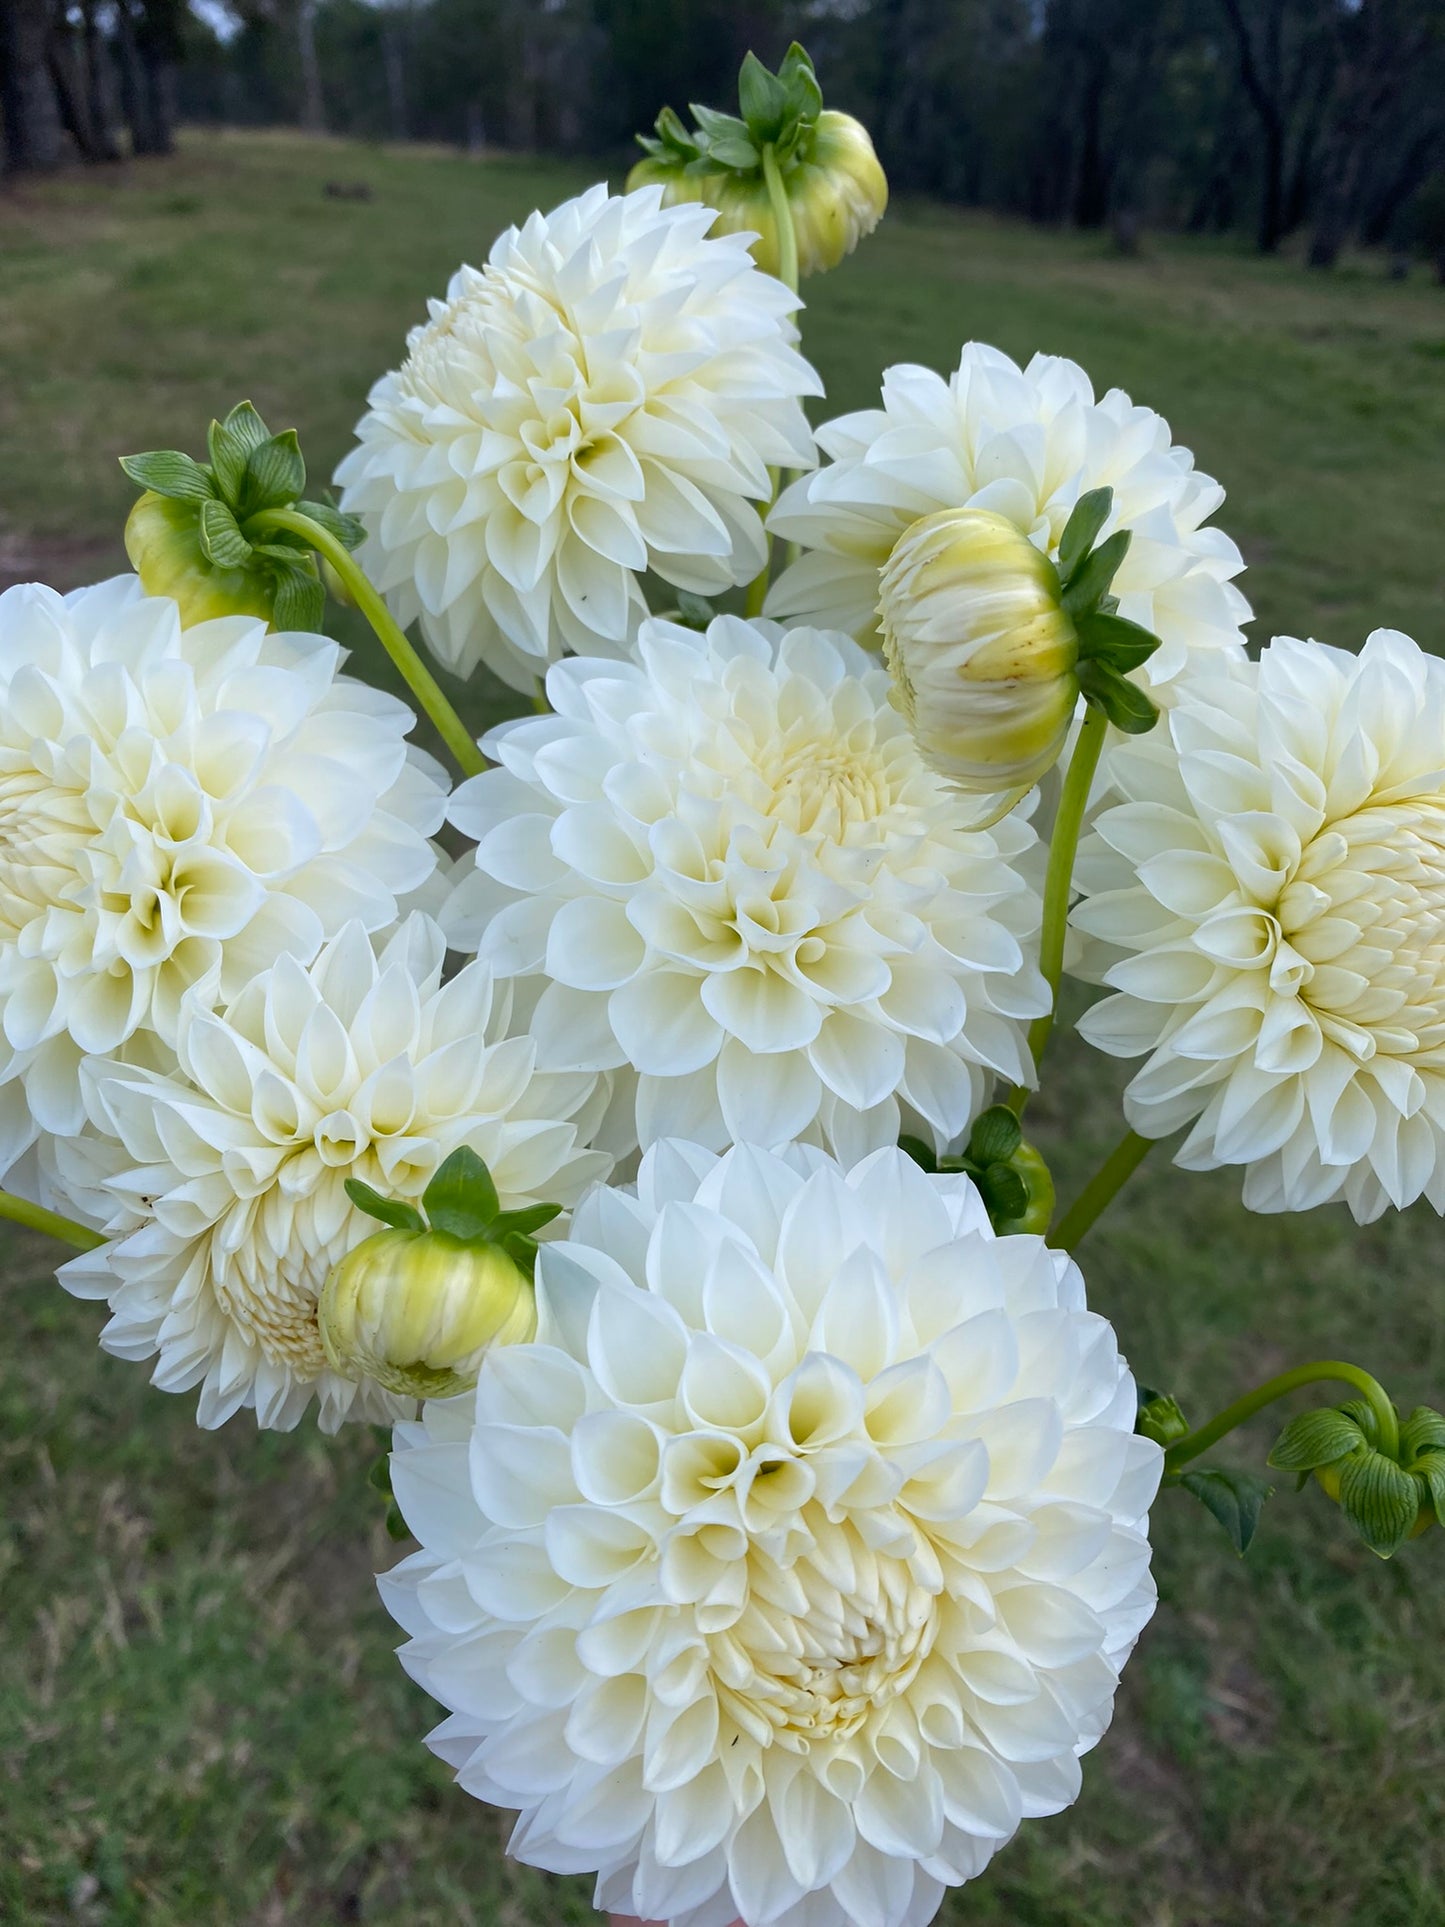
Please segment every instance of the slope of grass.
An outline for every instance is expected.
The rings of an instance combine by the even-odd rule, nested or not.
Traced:
[[[374,1923],[545,1927],[589,1918],[585,1883],[547,1880],[503,1861],[504,1824],[454,1790],[420,1745],[433,1711],[400,1672],[369,1575],[394,1557],[363,1479],[378,1438],[197,1432],[191,1407],[95,1349],[98,1312],[55,1289],[50,1248],[4,1230],[0,1372],[0,1918],[26,1923]],[[1076,1810],[1025,1831],[944,1919],[984,1927],[1420,1927],[1445,1921],[1445,1535],[1431,1535],[1385,1566],[1351,1542],[1319,1493],[1276,1498],[1245,1564],[1182,1495],[1156,1511],[1161,1600]],[[300,432],[318,476],[341,454],[366,391],[458,260],[481,257],[499,226],[579,184],[567,169],[276,139],[194,138],[178,161],[103,177],[68,177],[0,203],[0,569],[76,582],[118,566],[127,492],[113,459],[127,448],[199,444],[206,419],[242,394]],[[809,291],[808,341],[838,409],[866,404],[885,360],[951,365],[965,336],[1078,356],[1095,376],[1159,407],[1231,494],[1222,519],[1244,546],[1260,624],[1348,644],[1387,621],[1441,648],[1445,298],[1357,271],[1322,283],[1285,264],[1160,242],[1136,262],[1111,259],[1101,244],[919,209],[899,212],[845,269]],[[1440,1224],[1422,1213],[1357,1232],[1338,1214],[1248,1220],[1227,1174],[1204,1180],[1150,1167],[1084,1253],[1093,1301],[1117,1322],[1138,1372],[1202,1413],[1270,1370],[1309,1355],[1357,1355],[1407,1404],[1445,1399]],[[1037,1120],[1067,1195],[1116,1129],[1115,1073],[1065,1042]],[[1263,1426],[1221,1455],[1257,1466],[1270,1436]],[[371,201],[326,199],[326,180],[366,182]],[[478,685],[462,698],[479,722],[497,695]]]

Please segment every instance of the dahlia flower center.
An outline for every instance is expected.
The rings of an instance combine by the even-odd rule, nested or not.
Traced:
[[[760,756],[759,769],[772,794],[770,815],[795,831],[836,838],[849,826],[875,820],[886,812],[893,798],[889,771],[875,744],[855,746],[842,737],[794,739],[786,734]]]
[[[785,1568],[755,1545],[749,1559],[750,1602],[737,1624],[710,1641],[719,1697],[738,1725],[760,1745],[777,1744],[797,1753],[849,1739],[892,1702],[908,1692],[931,1649],[937,1628],[937,1598],[917,1582],[905,1561],[872,1555],[850,1528],[848,1535],[858,1574],[856,1586],[844,1591],[808,1557]]]
[[[1445,796],[1431,795],[1401,803],[1369,807],[1326,827],[1307,848],[1294,878],[1281,897],[1278,916],[1282,933],[1299,960],[1300,993],[1319,1017],[1343,1028],[1342,1040],[1397,1055],[1415,1056],[1445,1048]]]

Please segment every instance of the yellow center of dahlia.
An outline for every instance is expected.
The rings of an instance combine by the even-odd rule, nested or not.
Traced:
[[[1377,1052],[1419,1061],[1445,1052],[1445,797],[1438,794],[1367,808],[1329,825],[1308,845],[1293,880],[1283,892],[1277,912],[1281,930],[1295,958],[1299,993],[1331,1036],[1363,1061]]]
[[[840,737],[795,740],[787,735],[760,758],[760,774],[773,792],[768,814],[797,832],[836,836],[848,825],[875,820],[886,812],[894,799],[888,763],[873,740],[857,746]]]

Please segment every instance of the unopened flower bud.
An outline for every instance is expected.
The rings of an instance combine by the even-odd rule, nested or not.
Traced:
[[[396,1394],[421,1398],[449,1397],[475,1385],[484,1354],[491,1346],[527,1342],[536,1330],[534,1284],[510,1254],[496,1243],[465,1241],[436,1230],[393,1228],[379,1231],[356,1246],[330,1273],[318,1307],[321,1337],[332,1368],[348,1377],[368,1376]]]
[[[1050,770],[1064,747],[1079,695],[1077,630],[1063,603],[1058,570],[1015,523],[987,509],[963,508],[937,512],[913,524],[900,539],[882,573],[879,609],[885,658],[893,679],[893,703],[907,717],[926,762],[960,787],[976,793],[1023,792]]]
[[[184,627],[222,616],[240,614],[271,620],[273,598],[267,583],[245,568],[219,568],[207,559],[201,548],[199,521],[195,505],[148,490],[137,499],[127,519],[124,536],[126,552],[146,594],[174,599]]]
[[[880,221],[888,202],[887,180],[865,127],[851,115],[826,109],[818,117],[806,158],[784,181],[795,224],[800,277],[835,268]]]

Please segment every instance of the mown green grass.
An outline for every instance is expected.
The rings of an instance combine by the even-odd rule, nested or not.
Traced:
[[[434,1713],[402,1674],[369,1575],[394,1557],[364,1479],[375,1437],[257,1436],[243,1417],[214,1437],[195,1430],[189,1400],[166,1397],[94,1347],[99,1315],[50,1283],[51,1248],[9,1233],[0,1291],[0,1919],[26,1923],[375,1923],[543,1927],[588,1919],[586,1884],[543,1879],[502,1860],[503,1823],[453,1789],[419,1742]],[[1182,1494],[1156,1509],[1161,1600],[1076,1810],[1025,1831],[944,1918],[967,1927],[1424,1927],[1445,1920],[1445,1535],[1430,1535],[1384,1566],[1352,1542],[1321,1495],[1277,1497],[1244,1564]],[[247,393],[278,426],[295,422],[319,477],[341,453],[365,392],[458,259],[481,257],[499,226],[578,183],[564,168],[271,139],[204,139],[155,168],[64,179],[0,202],[0,568],[74,583],[118,566],[126,495],[115,454],[170,443],[198,448],[207,417]],[[1231,494],[1223,520],[1244,546],[1259,625],[1351,644],[1386,621],[1441,649],[1445,297],[1422,285],[1391,286],[1366,262],[1328,282],[1216,249],[1151,242],[1142,260],[1114,260],[1101,242],[904,209],[843,270],[812,290],[807,339],[838,408],[865,404],[887,360],[951,365],[965,336],[1077,355],[1095,376],[1159,407]],[[1116,1320],[1137,1370],[1201,1415],[1268,1371],[1309,1356],[1356,1355],[1408,1404],[1445,1399],[1440,1224],[1426,1212],[1357,1232],[1335,1211],[1298,1219],[1246,1219],[1229,1176],[1188,1178],[1152,1167],[1084,1252],[1093,1301]],[[1116,1129],[1114,1071],[1065,1042],[1036,1118],[1067,1195]],[[1220,1456],[1258,1466],[1270,1433],[1258,1426]],[[326,179],[368,182],[371,202],[325,200]],[[496,701],[480,687],[462,699],[478,721]]]

